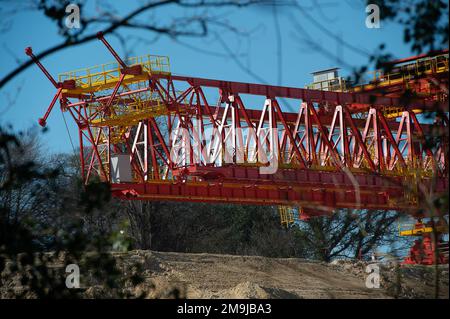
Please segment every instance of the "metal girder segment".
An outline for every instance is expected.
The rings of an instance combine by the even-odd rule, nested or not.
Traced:
[[[136,129],[131,149],[131,160],[133,160],[135,156],[138,158],[138,161],[141,168],[144,174],[146,177],[148,172],[147,167],[147,142],[146,129],[145,124],[141,121],[140,121]],[[143,143],[144,145],[144,160],[142,160],[141,154],[140,154],[138,146]],[[144,135],[144,141],[139,142],[139,139],[140,135]]]
[[[211,155],[210,159],[210,163],[215,163],[218,158],[220,153],[224,148],[225,140],[226,138],[224,130],[224,126],[228,124],[225,123],[227,123],[226,119],[230,108],[230,104],[228,103],[227,103],[223,114],[222,119],[217,129],[217,135],[215,134],[213,135],[211,140],[210,145],[214,145],[213,149],[214,153]],[[208,154],[210,154],[211,149],[209,149]],[[213,143],[213,139],[214,137],[214,141]],[[215,133],[215,131],[212,132]]]
[[[263,127],[265,122],[266,114],[270,123],[270,113],[269,115],[270,110],[268,109],[271,109],[270,104],[271,103],[269,99],[266,99],[266,101],[264,104],[263,110],[261,113],[260,119],[257,127],[256,136],[257,142],[256,146],[256,150],[254,154],[255,156],[252,160],[252,161],[261,160],[261,162],[268,162],[268,159],[266,154],[263,149],[263,143],[268,144],[267,140],[270,132],[269,131],[263,136],[262,132],[264,128]]]
[[[301,102],[299,110],[293,131],[295,139],[295,144],[289,146],[289,156],[292,157],[292,153],[294,145],[297,145],[301,149],[303,153],[306,157],[309,163],[315,163],[316,156],[315,151],[315,144],[314,137],[310,143],[309,139],[310,135],[309,130],[310,126],[309,123],[309,115],[307,109],[306,103]],[[304,119],[304,124],[305,130],[303,136],[299,136],[302,114]],[[306,138],[306,142],[307,146],[312,148],[312,150],[308,149],[308,151],[303,147],[303,142]],[[312,153],[312,159],[310,158]]]
[[[186,116],[182,116],[182,118],[184,122],[184,128],[188,130],[189,133],[189,129],[193,129],[192,121],[192,117],[190,117],[187,113]],[[188,152],[189,158],[189,163],[194,163],[194,153],[192,145],[189,134],[188,132],[188,140],[189,154]],[[195,94],[194,88],[193,87],[191,91],[192,93],[189,99],[189,105],[191,109],[192,107]]]
[[[197,120],[196,118],[197,124],[197,131],[199,132],[201,149],[200,150],[200,151],[204,157],[204,162],[207,159],[206,154],[203,153],[206,152],[206,142],[204,138],[205,134],[204,129],[203,114],[203,110],[201,106],[200,100],[201,98],[200,93],[201,89],[199,88],[195,88],[197,103]]]
[[[170,152],[166,144],[158,126],[154,118],[148,118],[149,122],[152,126],[155,131],[156,135],[169,163],[169,167],[171,165],[170,160]]]
[[[68,104],[68,107],[74,107],[91,103],[104,101],[109,99],[109,95],[105,97],[101,97],[86,101],[79,102],[73,103]],[[261,114],[261,110],[247,108],[246,112],[250,120],[250,121],[254,121],[259,120]],[[288,123],[295,123],[298,117],[298,113],[283,112],[284,117]],[[135,90],[128,92],[124,92],[116,94],[116,97],[123,97],[129,95],[138,93],[150,90],[150,88],[144,88],[142,89]],[[429,124],[425,124],[421,124],[423,130],[426,135],[431,132],[433,125]],[[319,115],[322,123],[327,123],[331,119],[330,116],[325,114],[326,115]],[[391,129],[398,129],[399,123],[394,121],[388,121],[388,124]],[[366,121],[359,119],[354,119],[355,125],[359,127],[364,125]],[[211,114],[211,107],[205,103],[202,107],[208,115]],[[224,108],[219,106],[218,109],[218,114],[222,115]],[[175,112],[175,109],[171,106],[168,107],[169,112]],[[212,123],[215,121],[211,121]]]
[[[171,131],[170,135],[171,145],[171,155],[169,159],[173,163],[173,167],[176,167],[179,160],[179,150],[176,146],[180,133],[180,127],[181,123],[182,122],[178,121],[176,127],[175,125],[175,129]],[[184,152],[183,148],[181,151]],[[183,138],[183,136],[180,137]]]
[[[93,165],[95,158],[95,151],[96,147],[95,144],[95,140],[92,140],[89,136],[88,140],[89,140],[91,144],[90,157],[89,165],[87,171],[86,180],[86,184],[88,183],[91,173],[94,168],[93,169]],[[89,128],[88,129],[89,131]]]
[[[301,168],[306,168],[306,163],[302,155],[295,142],[295,140],[292,134],[291,128],[288,125],[284,118],[283,113],[281,109],[276,100],[271,101],[275,107],[277,111],[276,115],[277,115],[284,127],[288,137],[291,143],[299,161]]]
[[[203,139],[202,140],[203,135],[200,135],[199,131],[199,129],[201,133],[203,130],[203,126],[201,125],[197,130],[195,127],[192,122],[193,121],[190,121],[186,124],[189,126],[191,134],[193,138],[193,141],[197,147],[196,152],[194,152],[194,149],[191,142],[189,142],[190,154],[190,163],[197,163],[197,161],[194,157],[198,156],[198,161],[202,164],[206,164],[207,158],[207,154]],[[202,162],[202,156],[204,160]],[[188,136],[189,138],[190,140],[190,136]]]
[[[405,119],[406,123],[406,128],[407,140],[406,147],[408,147],[408,156],[410,163],[410,165],[412,165],[414,161],[415,154],[413,142],[411,126],[411,122],[410,113],[406,111],[404,111],[402,117],[406,118]]]
[[[160,153],[156,147],[158,144],[155,143],[154,146],[155,144],[154,150],[155,154],[168,166],[170,162],[170,159],[164,158],[164,156]]]
[[[405,122],[405,116],[402,115],[397,131],[397,133],[395,139],[395,144],[399,145],[400,147],[400,141],[402,141],[402,133]],[[402,158],[407,145],[407,143],[405,143],[401,148],[400,153],[402,154]],[[395,163],[395,158],[394,156],[391,160],[390,166],[393,167]]]
[[[170,98],[170,96],[169,92],[172,91],[173,97],[177,97],[176,96],[176,92],[175,87],[173,81],[169,79],[167,82],[168,86],[167,95],[168,93],[168,98]],[[177,98],[173,98],[175,99]]]
[[[379,111],[373,108],[369,109],[369,114],[373,113],[372,119],[374,134],[376,146],[376,155],[378,163],[380,170],[384,170],[385,168],[385,163],[383,153],[382,143],[381,130],[379,126],[377,113],[379,113]]]
[[[245,158],[247,161],[256,160],[256,158],[252,158],[249,156],[250,148],[251,139],[254,138],[255,140],[255,148],[254,152],[250,154],[257,156],[257,153],[260,148],[261,150],[260,140],[259,142],[259,137],[257,134],[257,130],[249,115],[248,114],[246,107],[245,107],[243,102],[239,95],[235,96],[236,105],[238,108],[238,112],[240,111],[242,114],[247,125],[248,129],[248,134],[247,139],[245,144],[246,146],[246,152],[247,156]]]
[[[385,131],[386,136],[393,148],[398,160],[400,161],[402,167],[406,169],[406,164],[404,160],[403,156],[398,147],[398,145],[394,139],[391,131],[382,112],[378,112],[378,117]],[[389,169],[393,169],[393,167],[395,156],[391,159],[390,163],[391,162]],[[386,150],[387,153],[390,150]],[[385,165],[388,165],[387,161]]]
[[[203,109],[205,109],[210,121],[214,128],[217,128],[217,124],[216,120],[213,115],[211,111],[211,107],[209,105],[202,89],[199,86],[198,91],[200,96],[203,101],[204,105],[200,107]]]
[[[378,107],[403,105],[401,99],[391,97],[375,96],[365,93],[352,93],[325,91],[297,88],[286,87],[247,83],[226,81],[170,75],[171,80],[175,80],[188,82],[194,86],[216,87],[235,94],[247,94],[267,96],[275,98],[283,97],[319,102],[328,102],[338,104],[352,104],[364,106],[368,108],[372,106]],[[408,102],[408,109],[436,109],[436,105],[441,109],[446,109],[446,103],[442,102],[438,103],[418,98]],[[155,75],[155,77],[170,77],[165,75]]]
[[[373,113],[369,112],[367,117],[366,122],[364,129],[362,133],[362,140],[364,145],[366,145],[368,152],[372,145],[374,144],[373,143],[376,137],[375,138],[375,133],[370,141],[368,141],[370,137],[369,136],[370,128],[373,121]],[[379,168],[379,161],[375,161],[378,159],[373,157],[373,161],[377,171]],[[360,158],[361,157],[362,149],[359,151],[358,158]]]
[[[81,122],[82,116],[80,112],[80,111],[75,109],[74,112],[72,109],[68,109],[68,111],[71,116],[74,120],[78,127],[78,128],[82,128],[84,125],[83,126]],[[73,113],[75,112],[76,114]]]
[[[199,105],[198,107],[201,111],[203,108],[206,112],[210,122],[212,126],[211,138],[207,147],[204,140],[204,146],[203,150],[206,150],[205,160],[206,164],[210,164],[215,161],[211,160],[214,156],[211,151],[216,150],[212,148],[215,146],[215,138],[222,139],[215,134],[221,132],[219,128],[220,124],[218,124],[217,117],[212,114],[211,109],[209,105],[202,89],[198,86],[197,91],[199,95],[198,102],[200,105],[200,97],[202,101],[203,99],[204,106]],[[203,117],[202,120],[202,132],[204,135],[204,130]]]
[[[194,89],[193,87],[189,87],[182,93],[176,97],[176,102],[179,103],[184,99],[190,94],[194,91]],[[189,106],[193,105],[192,104],[192,96],[193,98],[192,94],[188,105]]]
[[[234,100],[232,103],[233,109],[232,108],[233,114],[232,118],[234,122],[233,128],[234,132],[233,142],[234,152],[234,163],[244,163],[247,157],[245,153],[244,141],[242,133],[241,120],[240,109],[239,105],[236,100],[239,96],[233,96]],[[247,128],[250,130],[252,127]]]
[[[57,100],[60,96],[61,94],[62,88],[58,88],[58,89],[51,102],[46,112],[43,117],[38,119],[39,124],[44,127],[46,125],[46,121],[55,104]]]
[[[260,120],[262,110],[246,108],[246,111],[249,117],[250,121],[256,121]],[[298,113],[290,112],[284,112],[283,110],[283,115],[287,123],[293,124],[297,122],[298,117]],[[329,125],[325,123],[330,123],[332,119],[332,115],[326,114],[318,114],[321,121],[325,125]],[[430,134],[434,125],[421,123],[421,124],[425,134]],[[354,122],[357,127],[361,128],[366,124],[366,120],[354,118]],[[388,123],[389,127],[393,130],[399,129],[398,128],[399,123],[391,119]],[[225,108],[219,106],[217,110],[219,115],[221,117]],[[202,108],[207,109],[207,105],[203,105]],[[174,110],[169,107],[170,112]],[[208,107],[211,108],[211,106]]]
[[[100,170],[104,177],[106,181],[109,181],[109,177],[105,170],[103,166],[102,160],[97,148],[98,147],[98,143],[101,135],[100,131],[103,129],[99,128],[98,127],[99,133],[95,139],[93,136],[91,130],[91,129],[88,125],[87,130],[92,146],[92,154],[86,178],[86,183],[88,183],[93,167],[95,155],[97,158],[97,160],[100,167]]]
[[[111,111],[110,108],[114,99],[115,99],[117,93],[122,83],[124,78],[125,78],[125,74],[121,74],[118,81],[115,86],[112,93],[107,101],[106,105],[102,108],[102,111],[107,111],[108,113]]]
[[[354,181],[363,192],[368,192],[377,190],[389,192],[396,190],[403,191],[403,176],[377,175],[371,175],[364,171],[352,172],[352,178],[350,178],[346,172],[338,171],[331,171],[304,169],[279,169],[276,174],[269,175],[259,174],[259,169],[256,167],[231,166],[227,167],[191,167],[185,168],[188,174],[194,176],[200,176],[210,174],[213,176],[221,176],[221,181],[233,182],[237,182],[249,185],[262,184],[269,186],[278,185],[283,185],[287,187],[295,185],[302,185],[306,187],[315,188],[341,189],[354,190]],[[207,179],[213,182],[214,179]],[[443,188],[439,185],[439,189]]]
[[[347,108],[345,113],[347,117],[347,120],[350,124],[353,134],[358,142],[358,143],[360,150],[358,150],[358,158],[360,158],[363,153],[371,169],[375,172],[377,169],[375,163],[370,155],[368,148],[365,144],[370,124],[370,116],[367,117],[366,125],[363,132],[362,137],[358,129],[355,125],[351,116]],[[356,151],[355,154],[356,156]]]
[[[152,166],[154,173],[153,172],[154,179],[160,179],[159,171],[159,167],[156,156],[156,149],[154,143],[153,133],[150,129],[150,125],[147,124],[146,127],[148,139],[148,145],[150,150],[152,162]],[[148,176],[148,170],[146,175]]]
[[[433,166],[434,171],[437,171],[437,168],[436,161],[431,150],[428,146],[422,129],[420,124],[418,121],[416,116],[414,112],[409,112],[415,128],[418,133],[419,137],[420,138],[422,143],[421,144],[424,149],[425,149],[426,153],[431,160],[432,160]]]
[[[348,136],[348,132],[346,122],[344,116],[344,112],[343,108],[340,105],[336,107],[337,111],[339,108],[339,117],[341,129],[340,134],[341,132],[341,139],[342,147],[344,154],[343,158],[344,162],[347,167],[352,167],[352,165],[350,153],[350,144],[349,146],[350,141]]]
[[[201,98],[202,101],[203,99],[204,106],[199,106],[199,109],[203,109],[206,110],[210,123],[212,126],[211,139],[208,146],[204,145],[204,149],[206,149],[206,150],[207,156],[206,154],[205,160],[207,160],[207,164],[213,163],[213,162],[210,157],[214,155],[215,154],[211,154],[212,148],[215,144],[216,133],[220,131],[218,122],[216,117],[212,114],[211,109],[206,98],[204,93],[202,89],[199,86],[198,90],[198,93]],[[204,131],[203,118],[202,120],[202,128]],[[198,102],[199,104],[200,102],[200,98]]]
[[[271,189],[235,184],[224,184],[192,183],[188,182],[182,183],[169,183],[161,181],[157,183],[153,182],[144,184],[112,184],[113,193],[118,196],[122,196],[128,199],[155,200],[175,200],[193,202],[199,201],[206,202],[225,202],[241,204],[249,204],[272,205],[282,204],[299,205],[303,207],[320,207],[330,211],[336,208],[344,207],[368,209],[406,209],[410,210],[415,208],[399,202],[388,201],[389,197],[384,193],[379,193],[363,194],[363,205],[359,205],[353,201],[354,195],[350,193],[335,192],[322,190],[300,189],[288,188],[284,187]],[[124,195],[128,192],[129,196]]]
[[[79,136],[79,140],[80,154],[79,152],[80,158],[80,163],[81,177],[84,184],[86,181],[85,164],[84,153],[83,134],[82,129],[80,126],[78,129]]]
[[[237,104],[249,128],[255,129],[255,126],[251,120],[242,100],[238,94],[235,98]]]
[[[261,131],[264,124],[264,118],[265,118],[268,106],[265,102],[263,108],[259,117],[259,121],[257,126],[252,123],[250,118],[246,119],[247,123],[251,123],[252,130],[249,133],[246,144],[247,148],[247,154],[249,153],[251,140],[252,136],[255,140],[255,149],[253,153],[250,153],[254,156],[248,156],[248,161],[253,162],[259,162],[260,159],[263,162],[265,162],[268,160],[266,155],[263,149],[261,142]],[[242,102],[241,107],[244,108],[244,104]],[[246,110],[244,114],[248,114]]]
[[[111,95],[106,95],[108,96],[104,96],[92,98],[88,100],[78,101],[80,102],[71,103],[67,105],[69,107],[84,106],[88,104],[103,102],[104,101],[108,101],[111,97]],[[118,93],[116,95],[117,98],[125,97],[134,94],[136,94],[151,90],[151,88],[150,87],[147,87],[139,89]]]
[[[273,157],[272,161],[274,158],[276,153],[278,157],[276,160],[279,160],[280,152],[278,141],[278,129],[276,119],[276,105],[276,101],[275,99],[271,99],[271,103],[269,115],[269,119],[270,135],[271,137],[268,144],[269,146],[269,150],[272,150]]]
[[[313,105],[311,105],[311,102],[307,102],[308,109],[310,110],[313,117],[315,121],[322,136],[322,140],[327,148],[327,150],[331,155],[335,163],[338,167],[339,167],[343,166],[339,159],[339,157],[336,153],[330,141],[329,141],[326,127],[323,126]]]
[[[342,106],[336,106],[331,125],[330,124],[328,139],[333,145],[333,149],[344,165],[349,163],[346,161],[346,157],[348,154],[346,151],[346,145],[349,146],[345,143],[346,135],[343,127],[344,125],[342,115]],[[334,142],[333,138],[336,134],[335,132],[338,120],[339,120],[339,126],[340,132],[339,130],[338,136]],[[337,146],[341,142],[341,151],[344,155],[340,156]]]

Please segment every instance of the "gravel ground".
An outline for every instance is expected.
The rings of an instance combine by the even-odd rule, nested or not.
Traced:
[[[367,262],[338,260],[331,263],[317,262],[294,258],[270,258],[254,256],[238,256],[228,255],[172,253],[144,251],[135,252],[117,256],[124,261],[124,268],[132,260],[141,264],[147,282],[152,281],[157,288],[147,297],[165,297],[164,292],[169,287],[178,287],[183,297],[192,298],[356,298],[435,298],[435,266],[402,266],[398,268],[393,264],[380,264],[380,288],[366,288],[366,279],[369,273],[365,273]],[[448,287],[448,265],[439,266],[440,298],[449,298]]]
[[[113,253],[125,278],[138,269],[138,273],[144,280],[141,284],[127,286],[126,291],[132,296],[142,296],[148,298],[236,298],[240,299],[253,298],[334,298],[370,299],[385,298],[436,298],[436,269],[439,274],[439,298],[449,298],[448,281],[449,283],[448,265],[432,266],[399,266],[392,264],[379,264],[380,288],[366,288],[367,263],[359,261],[336,260],[330,263],[326,263],[294,258],[270,258],[255,256],[245,256],[159,252],[149,251],[133,251],[125,253]],[[99,283],[83,285],[81,296],[85,298],[106,298],[116,296]],[[8,281],[4,273],[0,275],[0,298],[8,298],[12,296],[6,290],[27,291],[26,287],[22,287],[17,279]],[[86,270],[80,267],[81,284],[86,276]],[[60,260],[53,267],[63,270],[64,261]],[[27,297],[34,297],[31,293]]]

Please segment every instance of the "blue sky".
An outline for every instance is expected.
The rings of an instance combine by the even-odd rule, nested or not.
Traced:
[[[328,67],[342,67],[341,74],[348,75],[353,67],[358,67],[367,63],[368,57],[339,42],[335,36],[356,48],[371,53],[382,43],[386,43],[386,50],[399,58],[411,55],[409,47],[403,44],[402,27],[392,23],[382,23],[380,29],[368,29],[365,25],[366,15],[364,1],[310,0],[301,2],[306,15],[296,8],[278,7],[277,14],[281,37],[277,37],[273,8],[231,8],[210,10],[209,15],[216,15],[217,19],[247,34],[241,36],[228,32],[220,31],[220,40],[212,33],[209,37],[200,39],[180,38],[182,44],[163,36],[153,43],[149,43],[153,35],[148,32],[122,29],[120,33],[127,39],[128,47],[132,47],[134,55],[154,54],[170,56],[172,72],[176,74],[244,82],[276,84],[295,87],[303,87],[311,81],[311,72]],[[0,124],[11,123],[17,131],[37,126],[37,119],[43,115],[54,94],[55,90],[37,67],[33,65],[0,90]],[[7,18],[10,26],[0,33],[1,52],[0,77],[4,76],[18,65],[16,59],[25,60],[24,48],[31,45],[36,54],[60,42],[56,26],[39,12],[22,10]],[[113,61],[112,57],[100,42],[94,41],[83,45],[59,51],[41,61],[55,77],[62,72]],[[55,108],[48,120],[48,131],[43,137],[49,153],[72,152],[68,135],[59,108]],[[170,7],[145,15],[141,17],[162,23],[188,14],[182,10]],[[123,16],[142,1],[114,2],[117,13]],[[224,47],[223,43],[239,56],[239,62],[255,74],[250,74],[237,64]],[[66,116],[72,138],[77,144],[76,127],[67,113]],[[125,52],[116,38],[109,35],[108,39],[122,56]],[[80,15],[92,15],[95,9],[89,2]],[[13,2],[2,3],[1,15],[11,8]],[[281,52],[281,69],[278,60],[277,52]],[[326,54],[313,46],[318,46],[326,50]],[[312,21],[319,22],[323,29]],[[202,10],[196,14],[205,14]],[[315,41],[312,46],[309,40]]]

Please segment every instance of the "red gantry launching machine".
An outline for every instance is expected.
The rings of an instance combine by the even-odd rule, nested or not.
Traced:
[[[100,32],[98,36],[118,62],[61,74],[56,82],[27,47],[26,52],[43,71],[57,91],[40,124],[44,126],[53,107],[58,100],[62,111],[70,114],[77,124],[82,178],[86,184],[98,180],[110,183],[113,195],[123,199],[180,201],[291,206],[301,207],[301,217],[329,214],[337,208],[401,210],[415,216],[424,216],[435,207],[430,204],[448,191],[449,162],[448,151],[448,50],[393,61],[390,73],[376,71],[368,82],[360,85],[349,85],[337,77],[316,82],[306,88],[297,88],[197,78],[171,74],[168,57],[150,55],[122,60]],[[295,112],[287,111],[295,104]],[[449,212],[438,212],[441,217]]]

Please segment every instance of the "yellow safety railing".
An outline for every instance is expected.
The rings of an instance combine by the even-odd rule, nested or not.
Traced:
[[[59,74],[58,78],[60,82],[68,80],[74,80],[76,88],[81,89],[103,87],[107,88],[118,81],[121,74],[121,68],[117,62],[113,62],[111,63],[103,64],[86,68],[76,70]],[[144,56],[132,57],[124,61],[129,66],[141,65],[144,73],[155,74],[170,74],[170,65],[168,56],[146,55]],[[131,80],[145,80],[145,78],[134,75],[126,75],[124,81],[125,83]]]
[[[382,108],[381,106],[381,111],[386,118],[396,118],[402,116],[402,115],[405,110],[405,109],[401,107],[391,106],[383,106]],[[419,114],[423,112],[421,109],[413,109],[412,112],[416,113],[414,114]]]
[[[400,236],[421,236],[422,234],[429,233],[433,233],[434,231],[442,233],[448,233],[448,226],[444,225],[435,225],[433,226],[424,222],[423,223],[418,225],[414,223],[398,223],[398,231]]]
[[[94,126],[128,126],[135,125],[142,120],[151,117],[156,117],[168,113],[167,107],[154,92],[149,94],[144,96],[140,96],[131,101],[126,101],[122,103],[121,99],[119,99],[110,107],[110,115],[103,114],[95,118],[90,122]],[[93,106],[90,112],[94,112],[98,106]]]
[[[95,119],[91,122],[93,126],[129,126],[136,125],[140,121],[147,118],[154,117],[166,114],[167,108],[162,104],[158,104],[152,107],[144,109],[128,110],[126,113],[114,115],[108,117]]]
[[[341,78],[336,78],[334,79],[321,81],[312,83],[306,86],[307,89],[317,90],[328,91],[345,92],[347,89],[346,83],[345,79]]]
[[[108,110],[108,112],[98,112],[102,108],[102,104],[89,104],[87,108],[88,112],[88,117],[91,118],[90,123],[94,126],[116,126],[125,127],[137,125],[139,121],[150,118],[169,114],[169,110],[158,92],[150,90],[147,90],[124,97],[117,97]],[[139,82],[133,87],[136,89],[141,89],[147,87],[143,82]],[[188,104],[188,99],[184,98],[180,104]],[[180,106],[179,113],[183,112],[183,106]],[[181,91],[175,92],[179,95]]]
[[[280,216],[281,224],[282,226],[286,226],[287,227],[291,224],[293,224],[295,220],[294,217],[294,212],[292,207],[288,206],[278,206],[278,211]]]
[[[416,61],[412,63],[394,67],[392,71],[387,74],[380,70],[370,71],[364,74],[363,78],[366,83],[359,86],[354,87],[352,91],[357,91],[363,89],[367,89],[376,84],[377,87],[382,86],[387,86],[416,79],[425,74],[433,74],[437,73],[448,72],[449,62],[448,54],[445,54],[434,57],[422,59]]]

